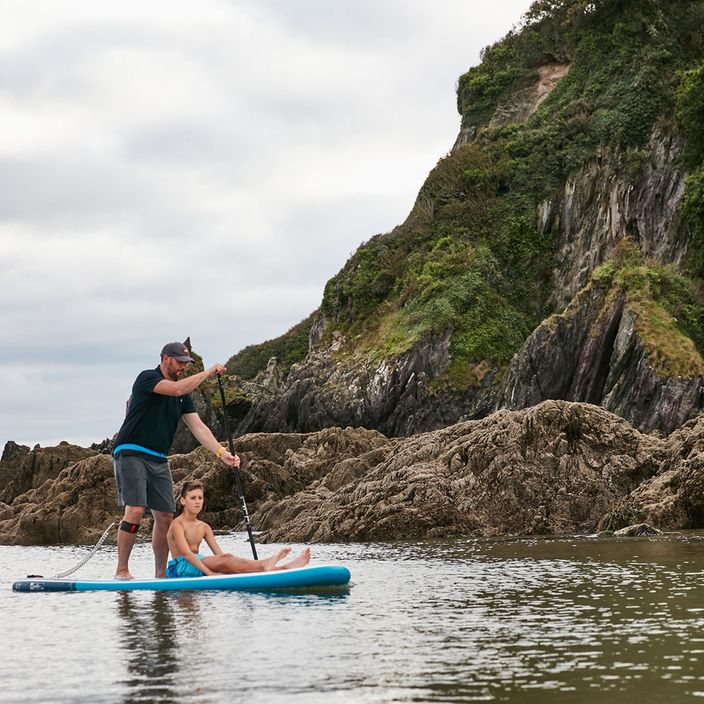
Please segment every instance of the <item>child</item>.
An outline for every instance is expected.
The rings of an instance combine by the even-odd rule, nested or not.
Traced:
[[[306,566],[310,559],[310,548],[306,548],[299,556],[282,566],[276,564],[290,553],[291,548],[284,548],[269,558],[261,560],[241,558],[228,553],[224,553],[216,541],[211,526],[197,518],[203,507],[203,485],[199,482],[185,482],[181,491],[179,501],[183,509],[181,514],[173,520],[167,534],[168,545],[173,559],[167,564],[167,577],[190,577],[210,575],[280,570]],[[198,551],[203,539],[213,552],[212,556],[202,556]]]

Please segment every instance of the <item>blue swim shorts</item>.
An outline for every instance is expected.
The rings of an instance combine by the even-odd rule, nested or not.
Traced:
[[[204,573],[192,566],[183,556],[180,556],[174,560],[170,560],[167,565],[166,573],[169,578],[198,577],[203,576]],[[200,554],[196,554],[197,558],[202,560],[203,556]]]

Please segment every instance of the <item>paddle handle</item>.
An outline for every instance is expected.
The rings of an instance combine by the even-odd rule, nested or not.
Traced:
[[[233,467],[240,503],[254,559],[257,560],[258,558],[254,541],[250,518],[244,494],[244,487],[241,473],[238,467]],[[226,407],[225,397],[221,374],[219,372],[217,375],[225,429],[228,439],[230,454],[234,455],[236,454],[234,442],[230,430]]]

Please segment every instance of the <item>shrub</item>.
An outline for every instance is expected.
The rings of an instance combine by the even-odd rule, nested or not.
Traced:
[[[317,311],[293,327],[284,335],[257,345],[253,345],[246,347],[228,360],[226,367],[228,373],[237,375],[244,379],[252,379],[261,371],[266,369],[269,359],[277,357],[283,373],[287,373],[292,365],[304,359],[308,352],[310,331]]]

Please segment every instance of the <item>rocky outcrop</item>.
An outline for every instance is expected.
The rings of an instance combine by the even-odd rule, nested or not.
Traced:
[[[393,447],[395,443],[378,432],[361,428],[328,428],[318,432],[307,434],[249,434],[238,440],[237,449],[245,458],[249,484],[248,495],[253,502],[274,502],[304,489],[315,482],[321,481],[332,491],[380,462]]]
[[[644,521],[661,528],[695,528],[704,525],[704,414],[670,435],[663,443],[665,458],[657,474],[645,482],[618,503],[603,521],[605,527],[627,521]]]
[[[563,314],[551,316],[535,330],[512,361],[507,375],[502,403],[512,409],[526,408],[547,399],[577,400],[598,404],[603,398],[615,339],[623,316],[625,296],[594,284],[583,291]]]
[[[566,63],[550,63],[538,67],[535,72],[535,80],[532,84],[510,96],[498,105],[489,123],[491,127],[525,122],[540,106],[552,91],[569,72],[570,65]],[[474,124],[461,129],[452,149],[457,149],[473,141],[481,131]]]
[[[521,412],[501,411],[486,419],[457,424],[448,428],[401,440],[382,463],[330,494],[321,482],[269,509],[263,506],[257,517],[269,540],[336,541],[357,541],[461,535],[538,534],[563,534],[593,532],[617,501],[656,474],[665,456],[659,439],[638,433],[628,423],[592,405],[549,402]]]
[[[502,405],[514,409],[526,408],[547,399],[560,399],[598,404],[624,418],[640,430],[670,432],[698,414],[704,406],[704,377],[700,375],[680,376],[665,373],[657,367],[636,329],[637,313],[628,306],[626,294],[617,288],[592,283],[578,295],[564,313],[551,316],[532,333],[511,363],[504,385]]]
[[[47,480],[40,486],[16,497],[10,504],[13,516],[0,521],[0,542],[7,544],[27,544],[32,545],[91,542],[97,539],[110,522],[117,519],[114,478],[109,456],[92,453],[88,459],[82,459],[64,468],[54,479]]]
[[[110,455],[92,453],[87,459],[80,460],[63,469],[55,479],[46,481],[40,486],[14,498],[8,506],[0,506],[0,543],[29,545],[70,543],[81,544],[95,542],[111,523],[120,520],[122,514],[117,505],[116,488]],[[233,525],[240,520],[237,506],[234,476],[221,463],[213,461],[212,454],[202,447],[186,455],[175,455],[170,458],[177,493],[184,478],[199,479],[210,488],[203,517],[218,527]],[[151,520],[148,516],[143,519],[142,535],[148,538],[151,532]]]
[[[409,217],[401,225],[364,243],[326,287],[319,317],[311,329],[309,357],[272,383],[241,384],[246,398],[228,408],[239,432],[265,431],[310,432],[334,425],[365,426],[395,437],[433,430],[462,420],[479,419],[502,407],[521,409],[551,398],[597,403],[631,421],[639,430],[669,433],[704,409],[700,360],[702,355],[701,306],[701,237],[696,234],[701,142],[693,106],[701,87],[697,80],[688,87],[702,61],[701,46],[692,40],[692,28],[700,24],[696,3],[684,3],[675,14],[666,12],[666,3],[590,3],[588,10],[568,2],[542,4],[527,11],[521,26],[484,51],[481,62],[459,78],[456,96],[463,127],[450,154],[440,160],[422,187]],[[597,268],[616,257],[625,240],[634,241],[643,263],[672,267],[693,286],[675,308],[689,311],[679,332],[698,348],[695,362],[672,372],[655,359],[669,341],[661,337],[653,346],[637,327],[639,312],[622,294],[587,289]],[[300,336],[289,348],[283,335],[272,348],[300,357]],[[412,339],[415,347],[400,354],[389,352]],[[231,368],[260,369],[261,357],[255,363]],[[437,334],[417,339],[423,329]]]
[[[253,434],[238,440],[238,449],[245,461],[243,471],[248,504],[252,509],[264,503],[270,505],[284,497],[303,490],[311,483],[322,480],[332,489],[379,463],[393,442],[374,431],[332,428],[313,434]],[[110,456],[83,450],[91,456],[67,466],[56,477],[0,506],[0,544],[94,543],[110,523],[120,519],[122,513],[117,509],[114,477]],[[190,453],[169,456],[177,495],[184,479],[202,481],[206,487],[206,501],[203,518],[219,530],[238,526],[242,520],[234,474],[202,447]],[[149,517],[144,517],[142,535],[148,538],[151,524]],[[75,452],[83,449],[70,446]]]
[[[4,492],[5,488],[13,481],[24,459],[30,451],[29,446],[19,445],[12,441],[8,441],[5,446],[0,461],[0,492]]]
[[[330,347],[315,347],[303,363],[294,366],[284,382],[277,376],[276,391],[256,395],[256,386],[247,387],[252,396],[245,417],[230,414],[237,433],[284,430],[310,432],[338,424],[375,428],[392,437],[440,428],[462,419],[480,419],[501,408],[518,410],[552,399],[598,404],[624,418],[640,431],[670,433],[704,410],[704,377],[697,365],[680,372],[670,360],[666,346],[654,350],[642,340],[639,316],[648,316],[629,300],[628,290],[608,277],[596,277],[581,290],[562,313],[549,316],[526,340],[505,371],[485,365],[480,382],[463,390],[437,383],[451,361],[450,333],[427,339],[397,359],[375,360],[368,356],[341,357],[335,353],[345,342],[334,336]],[[271,362],[267,374],[277,367]]]
[[[587,283],[594,270],[611,256],[617,246],[627,237],[633,238],[639,245],[644,256],[663,264],[681,264],[687,251],[689,232],[680,224],[677,214],[684,191],[686,175],[681,166],[685,140],[678,134],[655,129],[640,163],[627,169],[628,156],[604,151],[600,159],[588,164],[569,177],[558,195],[540,206],[538,214],[538,228],[541,233],[555,232],[555,263],[551,304],[554,309],[562,310]]]
[[[344,342],[335,336],[329,348],[314,348],[304,362],[292,367],[283,385],[279,384],[277,394],[262,394],[255,396],[250,411],[235,425],[238,433],[287,431],[310,432],[331,426],[360,426],[374,428],[387,435],[407,435],[422,427],[438,427],[453,422],[459,414],[450,394],[444,396],[428,388],[428,381],[439,376],[450,362],[450,331],[443,335],[427,338],[406,353],[393,360],[375,360],[361,353],[340,363],[335,353]],[[477,393],[477,406],[487,409],[492,403]],[[463,398],[463,409],[472,405]]]
[[[569,72],[570,64],[558,63],[551,63],[538,67],[536,71],[537,75],[537,82],[510,96],[510,98],[498,105],[488,126],[492,127],[525,122],[540,106],[556,86]]]
[[[664,373],[656,368],[651,355],[634,330],[637,314],[627,309],[622,317],[611,355],[608,375],[601,404],[606,408],[626,419],[643,431],[672,431],[699,414],[704,406],[704,377],[700,374],[676,375]]]
[[[32,451],[12,443],[7,444],[0,463],[0,475],[4,480],[0,489],[0,501],[10,504],[18,496],[32,489],[38,488],[45,482],[56,478],[64,468],[95,454],[93,450],[78,447],[62,441],[58,446],[42,448],[38,446]]]
[[[704,415],[665,439],[639,432],[619,417],[593,404],[548,401],[522,411],[503,410],[481,420],[469,421],[412,437],[390,439],[372,430],[331,428],[308,434],[252,434],[239,439],[247,501],[255,528],[262,530],[261,541],[352,541],[418,539],[440,536],[525,534],[564,535],[618,529],[644,522],[660,530],[704,527]],[[111,464],[107,455],[94,455],[65,468],[57,477],[14,499],[8,507],[0,506],[0,542],[18,544],[93,543],[111,521],[118,519]],[[201,448],[191,453],[170,457],[177,492],[183,479],[201,479],[206,487],[205,520],[218,529],[243,528],[234,474]],[[143,535],[148,537],[149,526],[146,518]]]
[[[639,537],[657,535],[661,535],[663,532],[655,528],[646,523],[639,523],[618,530],[613,533],[616,537]]]

